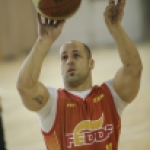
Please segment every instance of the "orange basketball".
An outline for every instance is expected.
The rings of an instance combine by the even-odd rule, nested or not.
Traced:
[[[55,20],[64,20],[76,13],[76,12],[78,9],[81,3],[81,0],[32,0],[35,7],[38,12],[38,13],[47,18]]]

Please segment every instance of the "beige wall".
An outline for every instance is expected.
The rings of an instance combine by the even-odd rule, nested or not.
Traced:
[[[56,42],[54,46],[58,46],[65,41],[70,39],[74,39],[79,40],[88,44],[88,45],[95,46],[106,45],[115,43],[114,42],[114,41],[110,35],[106,27],[104,20],[103,14],[108,2],[107,0],[83,0],[82,4],[79,10],[75,16],[69,19],[60,38]],[[142,6],[144,5],[140,4],[143,2],[140,0],[127,0],[127,3],[125,9],[125,15],[122,24],[124,28],[133,41],[137,43],[142,41],[144,36],[144,21],[143,15],[144,17],[144,12]]]
[[[6,57],[20,54],[20,52],[29,51],[31,48],[37,36],[36,27],[35,11],[32,4],[32,0],[0,0],[1,3],[0,8],[0,53]],[[67,22],[61,35],[58,39],[53,46],[53,50],[59,49],[62,44],[66,41],[74,39],[86,43],[90,46],[95,46],[106,45],[114,43],[114,42],[107,29],[104,22],[103,13],[107,4],[106,0],[97,1],[87,0],[83,0],[82,4],[78,12],[71,18]],[[125,10],[125,15],[122,24],[126,31],[134,42],[141,42],[144,36],[143,9],[141,4],[141,0],[128,0]]]
[[[35,20],[35,14],[33,10],[33,7],[31,3],[31,0],[0,0],[1,5],[0,6],[0,52],[2,56],[6,59],[13,57],[19,54],[21,53],[19,52],[29,51],[34,42],[36,37]]]

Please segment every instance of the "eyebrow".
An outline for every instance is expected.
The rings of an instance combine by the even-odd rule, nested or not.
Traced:
[[[79,53],[81,52],[77,50],[73,50],[73,53],[77,53],[75,52]],[[68,53],[64,51],[65,52],[60,53],[62,54],[60,55]]]
[[[79,52],[79,53],[81,52],[77,50],[73,50],[73,52]]]

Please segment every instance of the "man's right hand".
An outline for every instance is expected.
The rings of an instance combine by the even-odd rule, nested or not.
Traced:
[[[45,17],[45,21],[43,24],[42,19],[42,18],[40,14],[38,14],[38,34],[39,38],[41,38],[45,40],[49,40],[48,41],[52,43],[50,44],[54,43],[54,42],[58,37],[60,35],[63,28],[65,22],[64,20],[58,21],[50,20],[46,18]]]

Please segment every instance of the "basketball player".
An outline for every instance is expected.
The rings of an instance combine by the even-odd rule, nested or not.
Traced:
[[[109,4],[106,8],[104,15],[106,24],[110,33],[114,39],[118,48],[119,55],[122,62],[122,66],[118,71],[115,76],[101,84],[92,85],[92,70],[94,67],[94,60],[92,59],[92,55],[88,47],[84,44],[77,41],[70,41],[64,44],[60,49],[61,65],[61,72],[64,83],[64,89],[57,89],[43,85],[38,79],[40,74],[42,63],[50,48],[63,29],[64,23],[59,21],[55,24],[54,21],[49,22],[46,18],[43,24],[39,15],[39,33],[38,38],[31,52],[21,67],[17,83],[17,87],[22,98],[24,104],[29,110],[34,111],[38,114],[44,139],[48,150],[52,149],[55,150],[64,150],[68,149],[75,150],[117,150],[119,137],[120,134],[121,122],[120,118],[123,110],[136,97],[139,90],[142,67],[142,63],[136,47],[127,35],[121,25],[121,23],[123,16],[125,4],[125,0],[118,0],[116,5],[114,0],[109,0]]]

